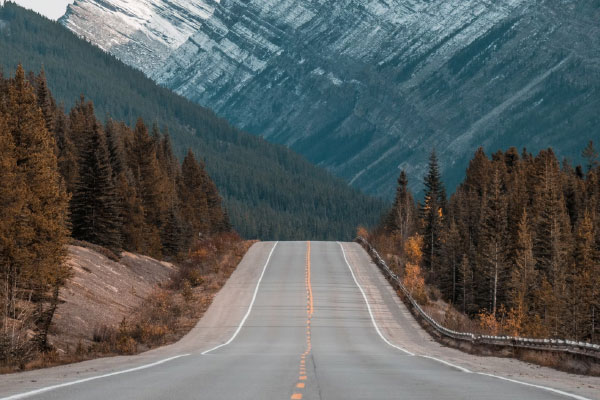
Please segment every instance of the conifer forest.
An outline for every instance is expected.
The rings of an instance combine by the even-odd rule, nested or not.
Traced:
[[[134,127],[109,119],[105,126],[96,117],[93,104],[82,96],[68,114],[57,105],[48,88],[44,72],[28,75],[20,65],[13,78],[0,80],[0,153],[2,169],[0,184],[0,251],[2,307],[2,326],[7,329],[21,321],[31,321],[38,349],[43,351],[48,346],[46,337],[59,300],[59,291],[69,277],[69,268],[65,265],[66,245],[71,238],[100,246],[115,252],[125,250],[159,258],[176,258],[187,251],[195,239],[231,231],[231,226],[217,189],[201,162],[189,151],[181,164],[175,157],[168,133],[162,132],[157,126],[149,127],[140,118]],[[0,347],[18,353],[23,351],[16,346],[4,343]],[[0,336],[3,340],[20,341],[11,334]]]
[[[372,237],[377,246],[391,257],[396,269],[411,282],[420,278],[430,287],[429,294],[434,300],[439,296],[460,311],[469,315],[479,322],[485,333],[526,337],[561,338],[600,342],[600,200],[600,167],[598,153],[591,141],[581,153],[586,165],[573,166],[568,160],[559,161],[551,148],[535,154],[513,148],[492,154],[491,159],[480,148],[470,162],[463,181],[448,199],[440,174],[440,168],[435,152],[431,154],[428,171],[424,181],[425,195],[423,201],[416,203],[408,187],[408,178],[403,170],[400,175],[393,207]],[[428,303],[426,289],[420,287],[421,302]]]

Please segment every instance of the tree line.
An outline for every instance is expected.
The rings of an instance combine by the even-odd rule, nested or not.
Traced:
[[[409,190],[407,176],[403,171],[400,175],[394,205],[374,235],[377,242],[399,256],[397,265],[411,264],[410,273],[414,274],[408,249],[419,243],[422,271],[426,283],[438,289],[444,299],[459,310],[511,335],[541,337],[557,337],[598,342],[600,331],[598,313],[600,309],[600,170],[598,155],[591,141],[582,153],[587,165],[574,167],[568,160],[559,161],[552,149],[542,150],[535,156],[525,150],[520,154],[515,148],[494,153],[490,159],[480,147],[470,162],[464,180],[453,195],[447,198],[435,151],[431,154],[427,173],[424,180],[425,194],[423,201],[416,204]]]
[[[81,97],[68,114],[55,100],[49,90],[43,70],[39,75],[27,74],[19,65],[13,78],[0,78],[0,267],[2,316],[0,334],[0,358],[7,361],[14,358],[25,359],[26,353],[50,348],[46,336],[59,300],[59,291],[69,276],[69,268],[65,265],[66,247],[70,237],[102,246],[116,252],[124,250],[146,254],[157,258],[176,257],[185,252],[195,238],[231,231],[228,215],[221,205],[221,198],[203,163],[189,150],[181,165],[174,155],[167,127],[161,131],[156,124],[149,129],[141,118],[133,128],[108,117],[104,125],[96,117],[93,104]]]

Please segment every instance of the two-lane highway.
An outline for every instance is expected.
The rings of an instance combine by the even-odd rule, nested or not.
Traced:
[[[411,399],[585,399],[585,397],[552,391],[551,387],[536,387],[469,372],[416,354],[389,339],[379,325],[373,307],[355,275],[354,267],[345,253],[362,251],[356,244],[329,242],[281,242],[260,244],[252,255],[253,266],[243,262],[240,268],[257,268],[253,282],[240,282],[243,271],[237,271],[211,308],[221,308],[237,294],[246,302],[246,307],[233,314],[218,341],[209,346],[192,332],[183,342],[188,344],[184,354],[180,345],[166,348],[159,358],[149,363],[136,365],[136,358],[128,359],[128,371],[123,373],[113,366],[108,377],[100,370],[79,380],[68,377],[48,390],[48,385],[16,384],[14,380],[0,379],[0,395],[18,393],[14,398],[75,399]],[[54,373],[55,369],[24,374],[27,379]],[[202,332],[208,334],[219,327],[207,328],[206,322],[201,321]],[[16,391],[21,386],[29,390]],[[17,385],[11,389],[3,385]]]

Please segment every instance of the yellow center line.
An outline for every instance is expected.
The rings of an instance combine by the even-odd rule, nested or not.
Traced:
[[[307,296],[307,306],[306,335],[306,348],[305,352],[301,354],[301,357],[299,371],[299,381],[303,381],[307,380],[306,371],[306,358],[312,350],[311,341],[311,328],[310,330],[311,319],[314,312],[314,307],[311,280],[311,269],[310,260],[311,244],[309,240],[307,243],[306,262],[305,280]],[[300,393],[294,392],[291,397],[292,400],[297,400],[302,399],[303,395]],[[305,387],[305,382],[298,382],[295,388],[304,389]]]

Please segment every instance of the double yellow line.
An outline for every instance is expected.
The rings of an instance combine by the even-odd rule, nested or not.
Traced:
[[[306,332],[306,350],[300,357],[299,380],[296,385],[296,389],[304,389],[306,385],[305,382],[307,378],[306,371],[306,360],[312,349],[311,338],[311,321],[314,310],[314,306],[311,279],[311,262],[310,264],[311,245],[310,240],[307,244],[305,280],[307,296],[307,309]],[[291,399],[294,400],[298,400],[302,399],[303,395],[300,391],[297,391],[292,394]]]

